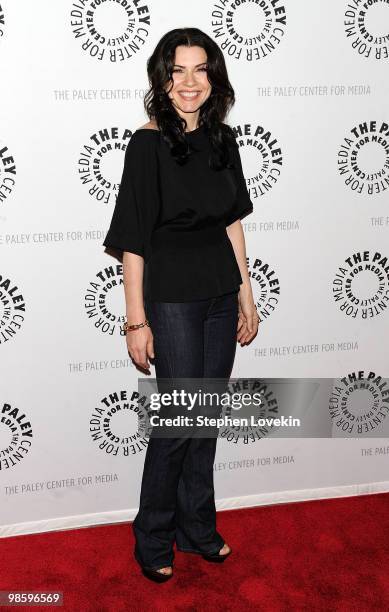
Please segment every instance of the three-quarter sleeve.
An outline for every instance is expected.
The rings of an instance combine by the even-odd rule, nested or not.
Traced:
[[[239,148],[232,131],[233,139],[231,148],[232,156],[232,160],[234,164],[234,171],[237,188],[236,196],[233,207],[226,216],[225,220],[226,226],[230,225],[237,220],[242,218],[251,212],[253,212],[253,205],[250,198],[243,171]]]
[[[146,130],[142,130],[133,134],[126,148],[122,176],[117,197],[109,229],[104,241],[103,245],[121,252],[125,251],[134,253],[143,257],[146,264],[151,254],[151,236],[157,220],[160,204],[159,178],[157,148],[157,135]]]

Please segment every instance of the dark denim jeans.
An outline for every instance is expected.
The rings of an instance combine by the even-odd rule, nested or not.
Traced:
[[[224,540],[216,530],[216,513],[214,493],[213,467],[216,450],[217,438],[156,438],[150,437],[146,453],[142,480],[139,510],[132,525],[136,543],[134,552],[136,560],[143,566],[159,568],[173,564],[174,555],[174,540],[179,550],[198,553],[216,553],[224,546]],[[229,379],[235,358],[238,315],[238,293],[234,292],[208,299],[181,303],[145,301],[145,308],[154,338],[155,366],[157,383],[159,378],[221,378]]]

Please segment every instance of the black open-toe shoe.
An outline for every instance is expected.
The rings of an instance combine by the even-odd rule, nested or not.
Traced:
[[[232,551],[231,547],[229,552],[224,554],[219,554],[221,549],[220,549],[218,553],[212,554],[205,554],[207,553],[202,554],[203,559],[207,560],[207,561],[219,563],[224,562],[224,561],[232,552]]]
[[[143,575],[144,575],[151,580],[152,580],[159,583],[165,582],[173,577],[173,570],[171,574],[165,574],[157,570],[157,569],[141,566],[142,571]]]

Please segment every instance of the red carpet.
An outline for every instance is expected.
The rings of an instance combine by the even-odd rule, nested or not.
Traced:
[[[114,525],[0,539],[1,553],[0,590],[55,589],[63,591],[65,604],[62,608],[35,607],[28,610],[62,610],[78,612],[160,611],[257,610],[261,612],[294,611],[352,612],[389,610],[389,494],[373,494],[348,498],[302,502],[222,512],[218,513],[218,529],[233,549],[233,554],[221,565],[207,563],[198,556],[175,552],[175,578],[164,584],[154,584],[143,577],[132,556],[133,538],[128,524]]]

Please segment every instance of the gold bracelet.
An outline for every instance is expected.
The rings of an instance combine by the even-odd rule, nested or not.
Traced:
[[[123,324],[122,329],[126,334],[127,332],[128,331],[132,331],[140,328],[145,326],[149,326],[149,322],[147,319],[142,323],[138,324],[128,325],[128,323],[127,321]]]

